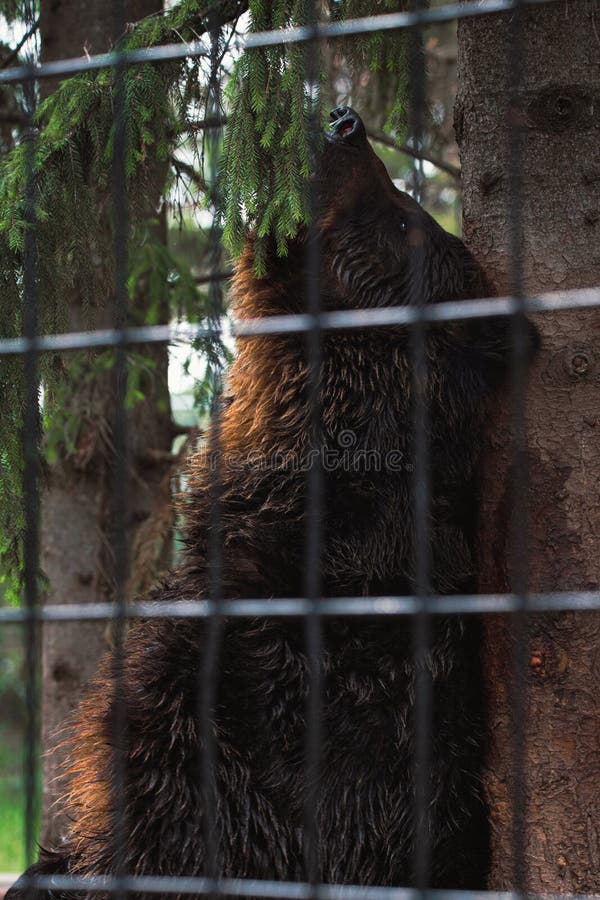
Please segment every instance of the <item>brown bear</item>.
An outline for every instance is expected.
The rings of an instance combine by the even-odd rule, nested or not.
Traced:
[[[189,876],[206,874],[206,833],[200,759],[204,743],[198,717],[200,684],[210,626],[204,619],[153,619],[138,622],[127,634],[122,679],[124,736],[114,736],[114,666],[108,659],[76,718],[65,803],[72,823],[60,846],[43,850],[32,874],[106,875],[118,870],[137,875]],[[323,619],[321,776],[318,803],[318,877],[327,884],[412,885],[415,847],[415,670],[410,617],[327,618]],[[323,596],[405,595],[415,592],[415,521],[412,484],[414,444],[410,328],[396,326],[324,332],[319,393],[323,481],[321,580]],[[308,664],[301,618],[234,618],[223,621],[212,728],[215,744],[216,810],[214,835],[220,876],[295,881],[305,878],[303,821]],[[311,416],[306,337],[280,334],[241,339],[220,418],[218,541],[222,544],[221,591],[224,598],[302,597],[305,585],[306,473],[311,463]],[[327,310],[363,309],[474,298],[488,293],[482,273],[460,240],[444,232],[414,200],[396,188],[368,142],[362,120],[350,108],[335,109],[315,177],[322,305]],[[475,590],[473,549],[477,512],[477,474],[482,428],[492,394],[503,378],[509,342],[507,322],[498,318],[437,323],[426,328],[428,430],[431,501],[428,518],[432,591],[447,594]],[[486,827],[479,775],[482,735],[477,622],[467,617],[434,615],[427,665],[434,686],[428,826],[432,853],[431,886],[481,889],[486,869]],[[306,311],[307,233],[298,235],[285,258],[269,254],[266,278],[255,277],[251,242],[241,260],[234,281],[235,312],[240,319]],[[185,551],[180,568],[151,597],[155,602],[206,598],[210,593],[211,499],[212,453],[200,452],[191,464],[185,512]],[[86,896],[83,891],[34,891],[21,881],[6,898]]]

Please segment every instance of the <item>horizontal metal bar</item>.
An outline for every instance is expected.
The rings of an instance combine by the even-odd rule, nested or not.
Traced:
[[[317,327],[324,330],[348,330],[387,326],[413,324],[420,315],[428,322],[437,322],[481,318],[510,316],[521,310],[521,304],[512,297],[504,297],[442,302],[423,307],[403,306],[324,312],[316,317],[305,314],[282,315],[238,320],[231,322],[231,332],[234,337],[248,338],[266,335],[305,333]],[[20,355],[32,351],[41,352],[74,350],[137,343],[168,343],[215,338],[221,335],[220,329],[189,325],[158,325],[127,328],[122,330],[113,329],[45,335],[33,339],[19,338],[0,339],[0,355]],[[525,299],[525,312],[534,313],[600,307],[600,287],[532,295]]]
[[[523,596],[514,594],[458,594],[454,595],[432,595],[424,600],[415,596],[388,596],[323,598],[319,603],[319,614],[326,617],[345,616],[353,617],[370,616],[409,616],[421,611],[425,602],[428,613],[445,615],[517,612],[523,609]],[[22,623],[33,619],[49,622],[104,620],[123,615],[129,618],[208,618],[216,613],[214,601],[206,599],[162,602],[136,601],[128,603],[124,610],[119,610],[111,603],[47,605],[34,612],[24,608],[0,608],[0,624]],[[311,602],[306,598],[290,598],[234,599],[222,600],[218,609],[223,615],[235,618],[264,617],[273,618],[306,617],[312,609]],[[532,593],[525,598],[525,608],[531,612],[600,609],[600,591],[575,592]]]
[[[382,31],[399,30],[436,23],[509,11],[514,8],[513,0],[472,0],[461,4],[456,3],[434,8],[426,8],[416,12],[391,13],[338,22],[329,22],[311,26],[252,33],[245,36],[242,41],[246,48],[255,48],[294,43],[301,43],[316,39],[329,39]],[[11,83],[51,77],[68,76],[88,71],[113,67],[117,65],[133,65],[209,55],[208,42],[200,40],[182,44],[171,44],[121,53],[108,53],[49,62],[36,66],[20,66],[0,71],[0,83]],[[557,0],[522,0],[523,5],[543,5]]]
[[[197,337],[216,337],[218,332],[214,329],[161,325],[144,326],[122,329],[100,329],[92,331],[72,332],[44,335],[31,339],[20,338],[0,339],[0,355],[21,355],[33,350],[37,352],[55,352],[138,343],[171,343],[180,339],[189,341]]]
[[[308,27],[301,27],[250,34],[244,37],[244,45],[249,48],[269,46],[291,43],[305,42],[315,39],[330,39],[383,31],[403,30],[415,27],[510,11],[514,9],[514,0],[474,0],[474,2],[455,3],[432,8],[424,7],[408,12],[382,14],[342,21],[323,23]],[[522,0],[523,5],[543,5],[554,0]]]
[[[83,891],[92,893],[115,892],[129,892],[177,894],[212,894],[225,896],[273,898],[273,900],[308,900],[313,897],[319,900],[522,900],[522,895],[517,892],[441,890],[419,890],[410,888],[325,884],[313,885],[306,883],[248,879],[226,879],[214,880],[202,877],[132,876],[117,876],[40,875],[31,877],[22,876],[19,880],[19,887],[58,891]],[[599,900],[599,895],[581,895],[527,894],[527,900],[584,900]]]
[[[523,308],[521,301],[509,296],[503,297],[441,302],[420,307],[414,306],[383,307],[326,312],[317,317],[316,327],[326,330],[343,330],[413,324],[419,320],[429,322],[438,322],[513,315]],[[264,334],[281,334],[307,331],[315,327],[315,318],[307,315],[290,315],[238,320],[232,324],[232,334],[237,337],[249,337]],[[600,307],[600,288],[594,288],[542,294],[526,298],[524,302],[526,313],[549,312],[567,309]]]

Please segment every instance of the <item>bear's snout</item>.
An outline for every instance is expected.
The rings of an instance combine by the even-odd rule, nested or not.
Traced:
[[[331,142],[340,143],[357,143],[366,139],[366,131],[363,123],[359,115],[352,108],[345,106],[335,107],[330,113],[331,125],[331,130],[326,132],[326,136]]]

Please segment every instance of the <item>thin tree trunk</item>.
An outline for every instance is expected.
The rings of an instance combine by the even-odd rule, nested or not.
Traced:
[[[459,94],[455,116],[464,178],[464,237],[501,294],[510,291],[511,184],[507,124],[510,120],[522,128],[522,255],[527,292],[558,290],[600,285],[600,138],[597,107],[600,90],[600,27],[598,3],[561,1],[548,7],[533,7],[519,13],[522,75],[516,108],[508,109],[511,27],[507,15],[465,20],[459,26]],[[529,891],[584,893],[600,891],[600,615],[595,612],[562,612],[529,617],[527,635],[525,758],[526,791],[524,856]],[[536,316],[543,346],[529,378],[527,423],[530,591],[599,590],[600,574],[600,309]],[[513,721],[510,684],[513,659],[513,632],[506,617],[487,618],[485,653],[490,716],[486,785],[492,823],[491,889],[507,889],[515,885],[512,834]],[[509,558],[511,503],[510,401],[499,404],[490,435],[484,477],[481,535],[481,592],[510,591]]]
[[[50,468],[42,495],[41,564],[48,583],[45,601],[49,604],[110,602],[113,597],[112,468],[111,434],[115,410],[111,371],[97,374],[91,382],[70,380],[67,405],[79,428],[75,451]],[[153,346],[136,349],[155,364],[146,386],[146,397],[127,414],[129,445],[127,496],[127,531],[131,574],[129,594],[144,590],[170,558],[171,519],[168,458],[172,436],[167,377],[167,348]],[[99,655],[105,650],[111,633],[103,622],[71,622],[44,626],[42,658],[42,746],[44,750],[42,846],[55,846],[64,825],[52,804],[62,791],[58,775],[66,752],[60,745],[61,729],[96,668]],[[108,50],[113,42],[113,4],[98,0],[79,3],[41,0],[42,61]],[[114,323],[114,297],[107,297],[92,310],[83,311],[76,291],[69,301],[69,328],[111,327]],[[133,22],[160,9],[161,0],[130,0],[126,5],[126,17]],[[154,217],[163,185],[158,177],[155,195],[148,197],[148,215]],[[42,82],[45,93],[57,86]],[[68,379],[68,356],[64,356],[65,374]],[[167,320],[169,310],[165,307],[161,321]]]

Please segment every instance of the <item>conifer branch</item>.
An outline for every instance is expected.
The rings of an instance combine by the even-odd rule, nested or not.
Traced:
[[[369,131],[368,134],[371,140],[382,144],[417,159],[422,159],[429,162],[437,168],[445,172],[455,179],[460,181],[461,175],[461,169],[431,154],[420,154],[412,148],[405,144],[398,144],[393,137],[383,134],[385,133]],[[207,129],[226,125],[228,121],[227,116],[207,118],[193,124],[192,131],[201,131]]]
[[[368,131],[368,135],[371,140],[396,150],[415,159],[419,159],[430,163],[456,180],[460,181],[461,175],[461,169],[437,157],[427,153],[420,153],[413,148],[405,144],[398,144],[393,137],[379,132]]]
[[[170,159],[171,163],[178,174],[183,174],[187,177],[205,194],[208,190],[208,186],[205,180],[199,171],[194,168],[194,166],[171,154]]]
[[[398,144],[393,137],[380,132],[369,131],[368,135],[370,139],[410,156],[416,159],[421,159],[430,163],[440,170],[445,172],[455,179],[460,181],[461,175],[461,169],[433,155],[419,153],[409,146],[405,144]],[[224,116],[220,118],[217,117],[209,118],[199,121],[192,126],[192,130],[199,131],[215,127],[226,125],[229,120]]]
[[[228,118],[225,116],[215,116],[213,117],[209,117],[194,123],[190,126],[190,130],[196,132],[218,127],[225,126],[228,122]]]
[[[26,43],[37,31],[40,25],[40,18],[38,17],[28,30],[8,57],[0,62],[0,69],[4,69],[9,67],[16,61],[21,50]]]

